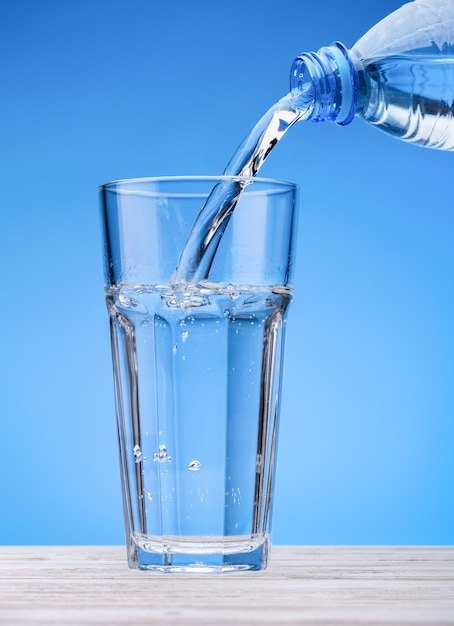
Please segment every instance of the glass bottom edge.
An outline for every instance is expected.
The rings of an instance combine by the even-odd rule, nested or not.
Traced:
[[[261,571],[267,568],[270,541],[268,535],[239,537],[232,538],[224,537],[190,537],[186,538],[166,537],[160,538],[134,534],[130,537],[128,549],[128,563],[130,568],[161,573],[182,573],[209,574],[248,571]]]

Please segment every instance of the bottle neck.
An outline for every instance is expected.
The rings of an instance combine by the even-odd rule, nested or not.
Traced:
[[[298,97],[305,106],[309,106],[310,113],[304,118],[317,122],[328,120],[343,125],[350,123],[355,116],[357,104],[357,89],[358,81],[357,72],[348,51],[343,44],[337,42],[330,46],[322,48],[316,53],[310,52],[303,53],[296,58],[291,68],[290,79],[290,88],[293,93],[297,93]]]

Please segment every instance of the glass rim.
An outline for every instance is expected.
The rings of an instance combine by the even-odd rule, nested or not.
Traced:
[[[106,182],[98,186],[98,192],[110,191],[119,186],[125,188],[129,185],[134,185],[150,183],[193,182],[211,182],[215,184],[222,181],[241,181],[250,183],[257,183],[264,186],[269,185],[271,190],[273,186],[282,191],[285,189],[299,191],[299,185],[295,182],[268,177],[236,176],[222,175],[169,175],[118,179]]]

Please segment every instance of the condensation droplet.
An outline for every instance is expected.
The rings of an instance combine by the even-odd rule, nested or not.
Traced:
[[[146,493],[146,497],[147,495],[148,500],[152,501],[153,497],[152,499],[152,495],[151,492],[147,491]]]
[[[192,471],[196,471],[200,470],[201,466],[201,465],[200,461],[196,460],[193,460],[189,462],[186,467],[190,470]]]

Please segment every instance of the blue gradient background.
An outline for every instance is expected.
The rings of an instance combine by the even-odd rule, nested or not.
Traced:
[[[110,179],[154,175],[220,173],[235,148],[266,109],[287,91],[289,67],[295,55],[341,39],[349,48],[373,24],[400,5],[399,0],[324,2],[203,1],[81,0],[70,2],[21,0],[0,3],[1,135],[0,142],[2,299],[1,303],[0,544],[110,544],[124,541],[107,316],[104,302],[97,185]],[[454,330],[454,218],[453,195],[454,155],[404,145],[357,120],[348,127],[302,123],[293,128],[271,155],[260,174],[297,181],[302,190],[295,299],[290,313],[273,537],[276,544],[452,544],[454,540]]]

